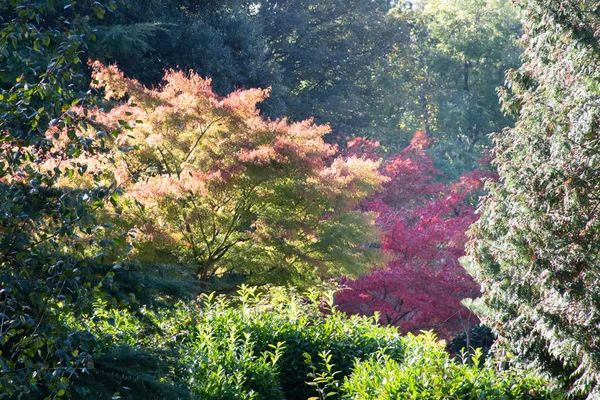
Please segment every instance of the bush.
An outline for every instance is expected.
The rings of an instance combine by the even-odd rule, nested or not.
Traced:
[[[430,399],[461,398],[512,399],[550,398],[541,378],[525,374],[519,376],[515,371],[501,372],[480,365],[481,352],[477,351],[470,362],[457,362],[450,358],[433,334],[402,337],[394,327],[384,327],[377,324],[377,317],[348,317],[331,306],[333,296],[322,296],[315,292],[302,295],[278,287],[261,293],[256,289],[243,286],[236,297],[203,295],[199,302],[179,303],[170,310],[140,309],[145,315],[137,320],[140,325],[150,321],[159,331],[131,343],[131,326],[123,322],[120,315],[112,314],[113,325],[96,323],[94,334],[103,338],[101,330],[106,329],[114,339],[114,345],[96,358],[97,371],[91,378],[79,380],[79,393],[86,393],[87,399],[106,398],[106,394],[116,393],[124,399],[162,398],[177,399],[196,398],[218,400],[247,399],[288,400],[313,398],[318,399],[386,399],[407,398]],[[139,332],[148,331],[142,327]]]
[[[306,383],[315,366],[308,363],[305,354],[312,360],[320,360],[320,354],[328,351],[341,377],[350,375],[354,361],[365,359],[378,351],[400,361],[403,353],[403,343],[395,330],[378,326],[374,318],[346,317],[343,313],[333,310],[314,293],[305,297],[279,289],[271,290],[268,295],[261,295],[254,289],[242,287],[237,298],[228,301],[225,297],[204,296],[204,304],[199,312],[186,307],[179,307],[177,321],[186,321],[181,325],[170,327],[172,335],[180,337],[184,358],[193,364],[191,378],[195,392],[211,398],[253,398],[250,393],[256,393],[260,399],[305,399],[315,394],[315,389]],[[225,393],[219,397],[214,390],[217,384],[222,386],[217,390]],[[323,307],[327,310],[326,315],[322,311]]]
[[[521,372],[509,371],[500,372],[489,366],[481,368],[480,361],[482,354],[481,349],[476,349],[474,355],[469,359],[465,358],[463,362],[454,362],[445,351],[443,346],[431,332],[418,336],[408,335],[403,339],[406,349],[404,360],[400,363],[387,355],[377,354],[364,362],[356,361],[352,375],[346,378],[341,388],[341,398],[358,400],[367,399],[503,399],[530,399],[551,398],[551,394],[544,388],[545,382],[538,377]]]
[[[479,365],[481,352],[477,350],[470,363],[453,361],[433,334],[402,337],[395,328],[379,326],[376,317],[349,317],[332,307],[332,295],[326,300],[316,292],[302,295],[278,287],[262,294],[256,289],[242,286],[236,297],[204,295],[199,302],[178,304],[170,312],[148,311],[139,321],[152,320],[159,330],[154,339],[145,338],[148,349],[123,347],[109,350],[107,354],[98,357],[99,370],[86,388],[89,398],[105,384],[104,393],[120,388],[135,386],[135,390],[119,390],[121,398],[150,398],[161,390],[168,390],[168,398],[237,399],[358,399],[415,398],[424,399],[469,398],[505,399],[550,398],[541,378],[528,375],[519,376],[514,372],[501,372]],[[110,327],[112,334],[118,337],[120,333],[115,331],[120,325]],[[162,371],[148,365],[162,365]],[[158,363],[152,354],[163,359]],[[114,366],[127,365],[126,370]]]

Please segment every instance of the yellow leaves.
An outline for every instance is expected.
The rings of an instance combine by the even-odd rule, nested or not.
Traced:
[[[368,194],[381,189],[381,184],[389,179],[379,173],[380,160],[378,161],[352,156],[347,158],[339,157],[334,160],[329,167],[322,169],[316,176],[309,178],[309,184],[313,185],[322,193],[326,196],[335,199],[336,205],[341,210],[350,210],[357,206]]]
[[[137,81],[132,79],[126,78],[116,65],[106,66],[99,62],[90,60],[88,63],[92,69],[92,80],[91,87],[104,89],[105,95],[105,99],[110,100],[119,100],[123,98],[127,95],[130,103],[141,103],[148,105],[155,103],[156,92],[147,89]]]
[[[220,105],[237,113],[246,118],[259,115],[259,111],[257,108],[257,104],[269,98],[270,88],[268,89],[258,89],[238,90],[230,94],[221,101]]]
[[[288,161],[287,158],[277,152],[274,148],[268,145],[264,145],[257,148],[251,149],[243,149],[238,153],[237,158],[240,161],[246,163],[252,163],[256,165],[268,165],[273,162],[284,163]]]
[[[167,98],[174,99],[185,94],[195,98],[217,99],[217,97],[212,90],[212,80],[209,78],[202,78],[199,74],[192,72],[186,75],[184,72],[171,69],[167,70],[163,79],[164,83],[162,93]]]

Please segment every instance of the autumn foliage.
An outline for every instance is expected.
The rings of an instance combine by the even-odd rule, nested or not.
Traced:
[[[346,282],[347,288],[338,295],[337,301],[341,309],[347,312],[369,315],[379,311],[382,323],[397,325],[405,332],[434,329],[442,337],[449,337],[476,322],[474,315],[460,303],[462,299],[478,297],[480,288],[465,271],[458,261],[463,254],[466,240],[465,232],[477,218],[473,204],[475,194],[482,189],[482,179],[491,175],[482,171],[476,171],[463,175],[458,182],[450,184],[442,183],[442,173],[434,168],[432,161],[425,152],[431,144],[431,140],[424,131],[417,131],[409,146],[401,153],[389,159],[382,167],[382,173],[389,179],[383,192],[363,204],[364,208],[378,213],[378,223],[384,233],[382,247],[390,253],[393,259],[385,269],[377,270],[366,276]],[[350,142],[349,152],[367,151],[372,154],[376,149],[376,145],[354,140]]]
[[[378,264],[379,250],[364,245],[378,240],[374,212],[360,212],[358,205],[381,186],[386,178],[378,172],[380,161],[358,156],[336,157],[337,147],[326,143],[322,136],[329,132],[329,126],[316,125],[310,120],[293,123],[283,120],[264,120],[255,106],[268,97],[268,90],[238,90],[225,97],[218,96],[211,90],[211,81],[192,73],[168,71],[161,87],[154,89],[145,88],[135,80],[127,79],[116,67],[93,63],[94,86],[104,91],[106,99],[112,101],[110,111],[93,110],[88,119],[110,131],[121,132],[114,141],[115,157],[110,177],[125,194],[114,211],[117,220],[130,225],[134,248],[132,255],[138,261],[190,265],[201,280],[231,272],[242,273],[261,280],[306,282],[315,277],[329,277],[342,273],[355,276],[367,267]],[[88,158],[85,162],[92,168],[108,168],[104,161]]]

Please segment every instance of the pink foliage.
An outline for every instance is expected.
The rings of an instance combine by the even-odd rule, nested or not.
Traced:
[[[424,151],[432,142],[423,131],[417,131],[410,145],[401,153],[389,159],[382,167],[383,173],[389,180],[384,186],[384,192],[362,205],[367,209],[379,213],[378,222],[384,233],[382,247],[390,253],[393,259],[386,268],[346,283],[347,289],[339,293],[337,300],[340,309],[348,313],[370,315],[378,311],[382,323],[396,325],[404,332],[415,332],[432,329],[442,338],[449,338],[476,321],[476,317],[460,303],[463,298],[471,298],[479,296],[479,287],[458,262],[459,258],[463,256],[467,230],[477,219],[471,198],[483,187],[483,178],[493,178],[493,174],[478,170],[463,175],[458,182],[451,184],[438,182],[434,179],[444,175],[435,169],[431,160]]]
[[[258,89],[238,90],[224,97],[212,92],[211,82],[192,72],[167,71],[162,85],[154,89],[147,89],[134,80],[127,79],[118,68],[96,62],[92,63],[94,87],[102,89],[107,99],[116,101],[109,110],[91,110],[89,123],[94,129],[84,133],[94,135],[98,129],[122,134],[105,136],[119,150],[105,172],[110,173],[125,195],[118,212],[125,224],[137,226],[130,242],[135,247],[130,256],[145,262],[177,262],[192,266],[201,280],[234,271],[250,275],[259,279],[276,270],[278,278],[286,271],[292,280],[303,281],[309,277],[331,277],[342,273],[355,275],[383,259],[380,251],[365,245],[379,239],[375,224],[375,212],[357,212],[358,205],[387,180],[379,171],[380,159],[338,156],[338,146],[325,142],[324,137],[331,129],[326,125],[316,125],[312,119],[298,122],[264,119],[256,105],[268,97],[269,90]]]

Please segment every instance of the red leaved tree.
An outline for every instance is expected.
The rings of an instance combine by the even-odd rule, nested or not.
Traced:
[[[382,323],[396,325],[404,332],[434,329],[441,338],[449,338],[461,330],[468,330],[477,318],[461,304],[461,299],[478,297],[479,287],[457,261],[463,256],[467,229],[477,219],[473,203],[477,193],[482,189],[482,179],[492,174],[481,171],[474,171],[463,176],[458,182],[451,184],[441,183],[435,178],[441,178],[443,174],[434,168],[432,161],[425,152],[431,144],[431,140],[424,131],[417,131],[410,144],[402,153],[391,158],[382,166],[383,174],[389,178],[384,191],[375,198],[364,204],[365,208],[378,213],[378,222],[384,233],[382,247],[392,255],[393,259],[386,268],[354,280],[346,281],[348,289],[341,292],[336,299],[340,309],[349,313],[370,315],[379,311]],[[348,153],[353,155],[365,151],[373,157],[377,145],[363,140],[354,140],[349,143]]]

